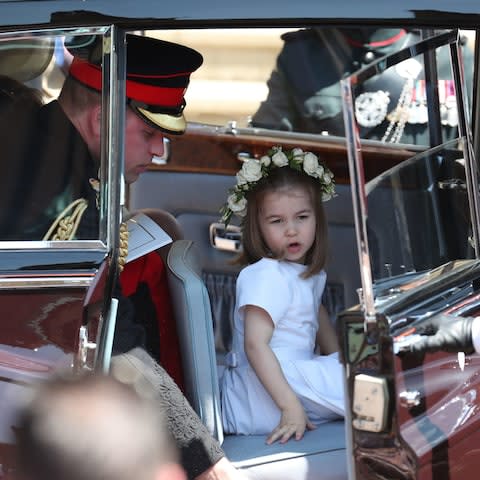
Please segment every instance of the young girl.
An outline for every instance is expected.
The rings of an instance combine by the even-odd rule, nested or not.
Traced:
[[[334,193],[333,174],[321,164],[313,153],[296,149],[285,153],[279,147],[275,147],[259,160],[249,158],[237,175],[237,183],[222,210],[224,223],[228,223],[233,213],[242,217],[243,251],[241,260],[248,265],[238,274],[232,350],[227,356],[227,366],[221,383],[222,416],[225,432],[241,434],[268,434],[267,443],[286,442],[290,438],[301,439],[306,429],[312,429],[320,423],[341,417],[344,413],[343,374],[336,352],[337,348],[336,337],[325,308],[320,303],[327,276],[323,270],[327,252],[327,228],[322,202],[328,200]]]

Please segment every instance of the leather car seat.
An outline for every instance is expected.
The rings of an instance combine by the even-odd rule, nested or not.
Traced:
[[[223,442],[223,430],[221,424],[220,399],[213,329],[213,323],[209,296],[201,275],[198,253],[192,241],[188,240],[176,240],[171,246],[167,256],[168,278],[173,308],[176,319],[181,351],[186,395],[193,407],[209,430],[219,441]]]

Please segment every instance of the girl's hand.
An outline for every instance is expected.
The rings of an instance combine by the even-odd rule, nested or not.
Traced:
[[[306,429],[311,430],[315,429],[315,427],[309,420],[305,412],[303,407],[297,398],[296,401],[286,406],[282,411],[281,419],[279,424],[267,438],[266,443],[270,445],[276,441],[279,440],[281,444],[286,443],[294,434],[296,440],[300,440],[303,436]]]

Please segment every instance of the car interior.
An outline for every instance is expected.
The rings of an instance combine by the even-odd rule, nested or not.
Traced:
[[[210,299],[207,315],[212,317],[213,332],[205,338],[194,333],[194,327],[187,322],[189,334],[184,331],[181,341],[193,341],[209,360],[209,371],[214,377],[199,374],[195,389],[201,384],[200,377],[207,381],[206,390],[211,391],[216,375],[221,376],[223,367],[223,357],[230,347],[235,296],[235,279],[240,269],[233,261],[242,242],[235,224],[224,230],[219,223],[219,210],[235,180],[234,174],[241,166],[242,155],[248,158],[254,150],[278,139],[268,131],[249,128],[248,120],[232,117],[225,123],[216,126],[216,133],[232,136],[221,145],[222,150],[229,149],[230,159],[237,157],[237,163],[228,163],[229,173],[223,173],[228,164],[219,162],[225,156],[217,144],[209,145],[209,130],[193,124],[189,135],[203,146],[207,145],[207,150],[185,151],[185,140],[170,139],[170,158],[165,165],[152,168],[129,188],[129,204],[131,208],[142,209],[154,206],[170,212],[178,222],[185,238],[193,244],[178,246],[183,255],[186,248],[192,251],[196,282],[202,280],[203,300],[196,304],[202,306],[206,293]],[[299,471],[299,478],[317,478],[321,471],[322,478],[347,478],[348,462],[343,422],[329,422],[306,434],[301,442],[289,442],[285,445],[266,446],[263,438],[252,436],[223,435],[223,445],[228,456],[237,464],[260,478],[289,478],[291,470]],[[392,172],[396,164],[420,151],[419,146],[410,144],[384,151],[380,161],[375,165],[373,152],[365,159],[366,173],[371,178],[368,201],[371,206],[369,225],[369,241],[373,242],[377,235],[385,242],[378,247],[379,258],[371,258],[376,279],[384,278],[416,268],[421,270],[420,259],[429,265],[437,260],[427,258],[437,254],[432,251],[417,251],[402,258],[402,246],[395,243],[397,223],[394,216],[390,223],[384,212],[390,208],[395,210],[395,199],[380,196],[392,191],[389,181],[394,182]],[[328,279],[323,301],[334,323],[338,313],[358,303],[359,299],[360,279],[357,244],[352,206],[352,189],[339,167],[335,198],[325,203],[328,222],[330,253],[326,270]],[[206,395],[190,393],[199,412],[214,423],[209,427],[216,435],[220,435],[218,390],[214,388],[214,402],[200,407],[197,402]],[[182,352],[188,351],[188,370],[197,371],[206,365],[191,358],[192,344],[182,345]],[[454,158],[438,165],[432,153],[432,168],[448,169],[444,175],[452,174],[458,164]],[[335,168],[334,144],[330,144],[313,146],[321,149],[327,164],[331,157]],[[304,132],[288,133],[279,140],[291,143],[306,141]],[[412,192],[411,211],[430,200],[415,197]],[[172,269],[177,244],[169,252],[170,276],[179,277]],[[414,172],[410,174],[408,164],[402,168],[402,175],[419,176]],[[382,180],[381,172],[388,172],[385,176],[386,188],[380,188]],[[420,235],[412,225],[410,235]],[[184,157],[181,165],[175,157],[180,154]],[[182,289],[187,288],[187,280],[184,276]],[[203,317],[204,309],[199,306],[199,317]],[[385,144],[372,142],[377,149]],[[188,163],[195,164],[187,173]],[[181,184],[182,195],[176,195]],[[199,163],[194,162],[198,151]],[[189,152],[193,158],[185,160]],[[236,149],[231,145],[237,140]],[[254,132],[257,138],[249,138]]]
[[[168,138],[165,144],[168,148],[164,158],[158,158],[125,192],[126,206],[131,213],[144,213],[154,220],[173,240],[158,250],[168,268],[168,281],[179,335],[186,396],[210,432],[221,442],[228,457],[240,468],[248,470],[250,477],[260,480],[285,480],[293,478],[305,480],[321,479],[330,480],[348,478],[348,451],[344,421],[331,421],[305,433],[303,440],[266,445],[264,436],[254,435],[248,436],[225,434],[221,424],[219,381],[225,367],[224,358],[231,346],[236,279],[241,267],[234,262],[242,248],[239,223],[235,221],[227,228],[220,222],[220,209],[235,181],[235,175],[246,158],[257,157],[274,145],[297,146],[317,152],[336,174],[336,195],[325,204],[328,225],[329,253],[326,267],[327,283],[322,301],[334,326],[338,314],[358,304],[361,293],[359,258],[350,174],[344,138],[301,131],[283,131],[252,126],[251,118],[267,94],[268,80],[283,44],[282,36],[302,27],[284,29],[214,29],[143,32],[149,35],[186,44],[201,51],[204,56],[204,66],[192,78],[187,97],[186,115],[190,122],[185,136]],[[374,236],[377,230],[391,230],[391,241],[381,245],[381,255],[373,261],[377,279],[397,273],[397,268],[407,268],[426,256],[423,250],[402,259],[402,266],[392,266],[390,261],[400,247],[394,244],[396,223],[386,224],[385,205],[394,210],[395,199],[385,196],[377,177],[424,148],[413,144],[389,144],[362,138],[364,146],[365,178],[369,181],[372,205],[384,205],[376,211],[372,209],[370,235]],[[41,90],[45,100],[55,98],[64,79],[62,49],[50,44],[48,62],[37,67],[39,75],[22,77],[25,83]],[[457,157],[444,159],[440,164],[432,155],[432,168],[448,170],[447,178],[453,178],[459,163]],[[107,238],[108,227],[103,217],[102,239]],[[411,209],[415,210],[419,200],[412,194]],[[3,65],[0,61],[0,74],[12,73]],[[468,227],[462,222],[463,236],[468,237]],[[407,167],[400,174],[416,176]],[[466,201],[460,191],[456,203]],[[467,250],[462,256],[472,255]],[[437,252],[426,252],[438,257]]]
[[[346,478],[345,445],[345,434],[343,421],[330,422],[321,425],[315,430],[307,432],[300,442],[291,441],[284,445],[266,445],[264,436],[258,435],[244,436],[223,434],[220,413],[219,379],[224,367],[224,357],[231,347],[232,318],[235,296],[235,279],[239,269],[230,265],[235,254],[212,247],[209,233],[211,225],[218,222],[217,206],[226,187],[218,188],[218,199],[212,199],[212,208],[210,212],[201,211],[181,205],[174,209],[168,205],[168,185],[178,189],[178,183],[164,172],[157,177],[166,182],[164,188],[154,179],[155,187],[152,191],[143,184],[138,192],[161,192],[165,197],[165,204],[158,198],[143,198],[146,204],[163,206],[176,217],[183,239],[175,240],[168,248],[167,261],[169,282],[179,333],[187,395],[197,412],[213,434],[220,440],[227,455],[237,466],[248,469],[256,478],[290,478],[291,471],[298,471],[302,478],[316,478],[318,472],[328,472],[328,478]],[[329,225],[329,233],[335,242],[349,252],[351,256],[343,256],[328,273],[331,282],[327,286],[324,303],[337,312],[354,303],[359,273],[351,266],[356,266],[352,213],[346,188],[343,196],[340,189],[339,196],[332,201],[330,211],[334,212],[336,221]],[[217,191],[212,185],[198,188],[202,177],[191,181],[197,191]],[[136,210],[144,210],[136,197],[136,186],[130,199]],[[141,181],[148,180],[149,174],[145,173]],[[233,179],[229,177],[223,180],[231,183]],[[333,207],[338,199],[338,211]]]

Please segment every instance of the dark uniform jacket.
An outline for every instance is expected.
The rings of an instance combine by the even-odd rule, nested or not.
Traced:
[[[84,198],[89,201],[89,210],[84,216],[84,225],[81,238],[88,239],[98,238],[98,217],[95,206],[95,193],[89,183],[89,178],[96,177],[97,167],[92,159],[84,142],[64,113],[57,101],[41,107],[23,104],[12,104],[12,112],[2,114],[0,120],[0,133],[2,168],[2,188],[0,192],[0,240],[41,240],[56,217],[73,199]],[[87,225],[87,219],[93,220]]]
[[[340,79],[353,73],[377,59],[421,40],[420,35],[414,31],[407,32],[396,29],[317,29],[313,28],[283,34],[284,45],[277,59],[277,64],[268,81],[269,94],[252,118],[252,125],[260,127],[311,133],[327,133],[331,135],[344,136],[344,126],[340,85]],[[388,112],[392,111],[396,105],[406,79],[398,73],[398,69],[392,68],[369,80],[355,93],[357,97],[364,92],[386,91],[389,96]],[[426,123],[407,124],[401,142],[428,145],[428,135]],[[388,126],[388,119],[384,118],[379,125],[372,127],[360,127],[360,137],[381,140]],[[439,62],[439,80],[451,80],[451,67],[448,57],[448,48],[442,47]],[[422,69],[416,80],[415,88],[417,93],[416,101],[426,100]],[[464,59],[466,65],[472,65],[472,51],[465,49]],[[444,129],[447,141],[457,130],[447,125]],[[472,79],[468,71],[466,77]]]

